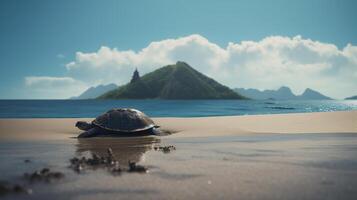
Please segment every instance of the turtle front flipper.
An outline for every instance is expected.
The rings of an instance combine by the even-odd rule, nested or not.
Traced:
[[[77,137],[80,138],[85,138],[94,137],[98,135],[99,135],[100,131],[101,130],[97,127],[96,127],[89,129],[89,130],[82,133]]]

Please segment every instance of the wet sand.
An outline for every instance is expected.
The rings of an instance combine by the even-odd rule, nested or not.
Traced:
[[[2,174],[0,179],[21,184],[33,190],[33,194],[11,194],[0,197],[6,199],[79,199],[357,199],[357,193],[357,111],[347,112],[254,116],[193,118],[162,118],[154,119],[165,129],[177,132],[173,135],[161,137],[127,138],[110,138],[76,139],[72,137],[80,132],[73,127],[73,122],[78,119],[26,119],[0,120],[0,170]],[[149,168],[148,173],[123,173],[115,177],[104,169],[86,170],[82,173],[78,174],[69,168],[69,159],[75,156],[88,156],[92,153],[103,155],[108,147],[112,148],[114,154],[124,168],[128,160],[133,161]],[[22,179],[22,174],[43,168],[47,167],[65,173],[65,178],[49,184],[45,183],[29,184]],[[173,145],[177,148],[169,153],[153,150],[156,145]],[[30,163],[24,163],[28,159]]]

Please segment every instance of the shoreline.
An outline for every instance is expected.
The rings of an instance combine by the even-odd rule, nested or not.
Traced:
[[[167,130],[175,133],[167,137],[188,137],[215,136],[234,135],[256,133],[281,133],[286,134],[309,133],[357,133],[357,111],[338,111],[334,112],[297,113],[291,114],[249,115],[239,116],[197,117],[185,118],[174,117],[152,118],[163,130]],[[74,126],[75,122],[79,120],[90,121],[94,118],[11,118],[7,119],[0,119],[0,140],[39,140],[68,139],[77,136],[81,131]]]

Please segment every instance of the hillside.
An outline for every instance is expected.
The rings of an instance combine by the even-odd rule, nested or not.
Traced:
[[[234,91],[197,71],[187,64],[183,62],[177,62],[176,64],[163,67],[145,75],[137,80],[111,91],[106,93],[99,97],[101,99],[155,99],[153,98],[162,99],[245,99],[244,97],[234,92]]]

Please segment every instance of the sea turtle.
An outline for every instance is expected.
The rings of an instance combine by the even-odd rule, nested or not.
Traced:
[[[147,116],[142,112],[138,110],[134,109],[126,108],[119,108],[115,109],[112,109],[103,114],[99,116],[90,123],[83,121],[78,121],[75,126],[80,129],[85,131],[78,136],[78,138],[82,138],[98,136],[109,136],[107,135],[116,136],[135,136],[154,135],[159,133],[158,126]]]

